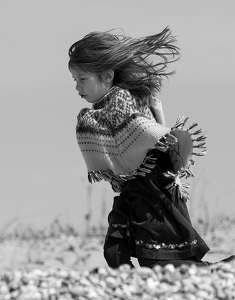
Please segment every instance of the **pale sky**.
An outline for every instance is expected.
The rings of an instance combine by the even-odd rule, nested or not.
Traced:
[[[171,67],[177,70],[176,74],[167,81],[158,97],[162,101],[168,128],[173,126],[177,116],[190,116],[192,121],[196,121],[208,136],[206,157],[198,158],[193,170],[196,176],[191,182],[192,199],[190,208],[193,214],[203,215],[207,201],[211,216],[220,212],[235,214],[235,195],[234,176],[235,162],[234,147],[235,109],[233,104],[235,92],[234,74],[235,66],[235,42],[234,38],[235,22],[235,0],[199,0],[195,1],[191,0],[125,0],[121,1],[103,0],[98,1],[94,0],[0,0],[0,35],[1,39],[0,54],[1,63],[0,74],[0,131],[1,143],[0,168],[1,192],[0,228],[15,217],[19,217],[19,222],[44,225],[60,214],[65,220],[82,228],[87,207],[87,177],[85,165],[77,144],[75,134],[76,118],[81,108],[90,106],[83,99],[79,98],[67,67],[68,59],[67,53],[69,46],[91,31],[103,31],[115,28],[122,28],[128,36],[138,37],[158,33],[168,25],[178,40],[178,45],[181,49],[181,59]],[[94,184],[92,192],[92,214],[94,222],[100,222],[102,200],[107,202],[107,212],[111,208],[113,194],[108,184]]]

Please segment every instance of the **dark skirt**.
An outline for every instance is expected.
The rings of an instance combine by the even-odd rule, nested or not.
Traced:
[[[119,196],[114,197],[113,207],[108,217],[109,226],[104,246],[104,248],[110,237],[128,240],[129,249],[132,257],[142,258],[167,261],[176,260],[184,260],[188,258],[192,259],[196,261],[201,261],[202,257],[209,251],[208,247],[192,225],[186,204],[185,197],[180,191],[180,189],[175,179],[166,176],[166,172],[171,170],[171,165],[167,154],[157,150],[152,154],[158,158],[156,166],[151,173],[144,177],[139,177],[132,180],[128,181]],[[169,190],[169,186],[174,187]]]

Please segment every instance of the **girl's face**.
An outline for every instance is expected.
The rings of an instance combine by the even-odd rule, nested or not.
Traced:
[[[70,67],[70,71],[74,80],[75,80],[76,84],[76,89],[79,93],[80,96],[90,103],[95,103],[105,95],[113,85],[113,81],[111,77],[107,77],[107,78],[101,81],[98,75],[97,74],[83,71],[81,68],[77,67]]]

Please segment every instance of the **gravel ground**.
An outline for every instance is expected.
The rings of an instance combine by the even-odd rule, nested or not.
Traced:
[[[145,268],[139,268],[131,269],[125,265],[116,270],[105,267],[81,271],[70,269],[44,269],[5,271],[0,276],[0,300],[6,299],[31,300],[69,300],[74,299],[85,300],[89,299],[104,300],[134,300],[138,299],[147,300],[202,300],[217,299],[230,300],[235,299],[235,262],[229,263],[220,263],[205,267],[197,268],[195,265],[189,266],[184,265],[176,269],[170,264],[162,268],[158,266],[153,269]]]
[[[148,268],[140,268],[138,264],[134,259],[135,269],[130,269],[127,265],[115,270],[107,267],[103,257],[101,240],[96,238],[83,240],[69,236],[61,238],[30,242],[30,241],[21,242],[17,241],[5,242],[0,244],[0,300],[14,299],[21,300],[69,300],[73,299],[82,300],[94,299],[99,300],[156,300],[214,300],[218,299],[229,300],[235,299],[235,261],[230,263],[218,263],[207,267],[183,266],[179,268],[169,265],[163,268],[157,267],[152,270]],[[221,238],[211,241],[214,250],[209,252],[203,259],[214,263],[234,253],[234,231],[230,242],[225,244]],[[226,252],[221,250],[226,248]]]

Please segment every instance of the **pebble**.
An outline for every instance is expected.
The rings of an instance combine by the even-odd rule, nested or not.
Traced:
[[[122,266],[118,269],[113,269],[105,267],[82,271],[74,270],[51,269],[45,270],[36,269],[34,270],[25,270],[9,271],[0,273],[0,300],[10,300],[14,299],[23,300],[71,300],[75,299],[84,300],[92,299],[97,300],[138,300],[136,299],[151,300],[155,299],[162,300],[179,300],[183,299],[190,300],[214,300],[218,299],[225,300],[235,300],[235,262],[221,263],[214,265],[199,268],[194,265],[190,266],[183,266],[176,268],[170,264],[164,267],[157,266],[152,269],[146,268],[138,268],[132,269],[126,265]]]

